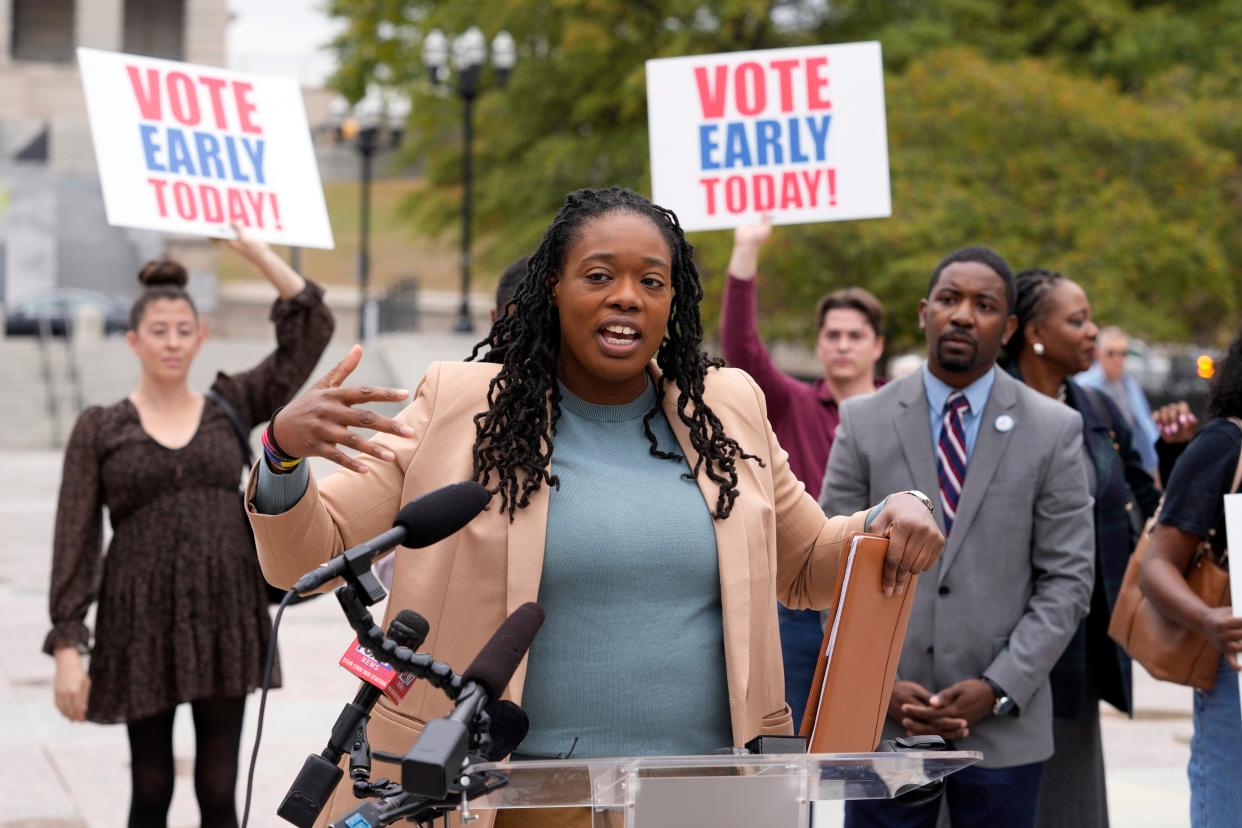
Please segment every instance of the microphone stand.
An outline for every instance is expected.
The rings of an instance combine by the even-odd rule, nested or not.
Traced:
[[[508,777],[493,770],[482,774],[471,772],[469,760],[461,769],[456,782],[443,798],[430,798],[409,793],[399,783],[384,779],[370,781],[371,757],[375,755],[384,760],[401,763],[404,758],[371,751],[363,723],[355,732],[350,749],[350,773],[355,797],[379,799],[365,802],[332,826],[387,825],[402,819],[424,823],[461,808],[463,824],[479,818],[469,812],[468,801],[508,785]],[[473,683],[466,684],[451,666],[403,646],[387,636],[366,608],[385,597],[386,593],[368,567],[350,565],[342,575],[346,582],[335,591],[339,603],[360,644],[401,673],[410,673],[439,689],[455,702],[467,691],[463,700],[470,719],[480,716],[486,721],[487,714],[477,709],[480,691]],[[490,739],[485,727],[481,733],[474,730],[472,721],[466,725],[478,747],[485,747]]]
[[[467,784],[459,785],[444,798],[433,799],[405,792],[395,783],[388,783],[389,792],[376,800],[367,802],[330,824],[330,828],[352,828],[384,826],[403,820],[430,825],[433,821],[454,811],[460,811],[459,819],[463,825],[476,821],[480,817],[470,811],[468,801],[504,787],[508,784],[508,777],[496,771],[476,772],[468,766],[462,769],[462,782]]]
[[[436,661],[428,654],[415,652],[387,637],[365,607],[374,601],[366,601],[352,585],[348,583],[336,590],[338,600],[351,627],[358,635],[359,643],[369,649],[378,659],[391,665],[399,672],[412,674],[444,692],[454,702],[462,692],[463,680],[448,664]]]

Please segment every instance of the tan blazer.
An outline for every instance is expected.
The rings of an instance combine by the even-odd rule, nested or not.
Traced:
[[[741,745],[758,735],[792,733],[791,714],[784,700],[784,681],[776,611],[777,599],[794,608],[823,608],[830,600],[844,539],[862,528],[866,513],[828,519],[792,473],[771,429],[762,392],[745,372],[729,368],[709,370],[703,395],[731,437],[764,462],[738,460],[738,496],[729,519],[715,521],[723,612],[726,668],[734,745]],[[381,435],[375,439],[397,454],[395,464],[363,456],[369,474],[340,470],[318,483],[312,478],[305,496],[288,513],[272,516],[255,513],[252,503],[256,474],[251,477],[247,500],[262,569],[269,582],[286,589],[302,574],[347,548],[389,529],[399,508],[409,500],[446,484],[472,478],[473,415],[486,409],[487,385],[500,366],[480,363],[434,363],[425,375],[412,402],[397,418],[415,429],[412,439]],[[494,504],[457,534],[425,550],[397,550],[387,616],[409,607],[428,618],[432,628],[423,649],[461,672],[509,613],[524,602],[538,600],[549,499],[546,485],[510,521]],[[447,714],[451,707],[443,693],[419,682],[397,708],[381,697],[368,730],[373,749],[404,753],[427,720]],[[665,415],[686,456],[694,459],[687,429],[676,413],[676,387],[668,388],[663,403]],[[520,704],[527,665],[524,660],[508,688],[507,697]],[[718,487],[701,474],[697,479],[708,506],[715,508]],[[341,796],[332,811],[339,814],[355,806],[352,796]],[[399,778],[397,770],[377,764],[375,774]],[[653,362],[649,369],[654,380],[660,373]]]

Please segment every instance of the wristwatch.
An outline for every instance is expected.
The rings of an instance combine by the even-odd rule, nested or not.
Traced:
[[[933,501],[925,494],[918,490],[908,490],[898,493],[900,494],[904,493],[912,496],[922,502],[933,516],[935,513]]]
[[[1008,715],[1016,708],[1016,704],[998,684],[983,674],[977,678],[989,686],[993,693],[995,698],[992,710],[992,715],[997,716]]]

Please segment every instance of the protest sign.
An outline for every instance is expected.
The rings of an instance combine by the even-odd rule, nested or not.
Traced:
[[[1226,548],[1232,550],[1237,549],[1242,550],[1242,494],[1232,494],[1224,496],[1224,501],[1226,524]],[[1242,608],[1242,577],[1230,577],[1231,605],[1236,616]],[[1242,711],[1242,673],[1230,678],[1239,682],[1239,704]]]
[[[258,238],[277,243],[328,249],[334,245],[300,90],[295,80],[246,75],[213,67],[79,48],[78,56],[107,216],[112,225],[195,235],[232,237],[229,223],[241,225]]]
[[[658,59],[647,62],[648,111],[653,201],[676,212],[683,227],[689,230],[721,229],[752,223],[763,213],[784,224],[880,217],[891,213],[882,67],[879,43],[870,42]]]

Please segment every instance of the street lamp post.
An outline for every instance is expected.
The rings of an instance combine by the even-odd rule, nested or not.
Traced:
[[[402,133],[401,124],[409,109],[398,102],[385,104],[370,92],[355,108],[353,114],[343,120],[340,126],[340,137],[352,141],[360,159],[359,241],[356,266],[360,297],[359,306],[359,340],[369,342],[378,331],[378,308],[370,292],[370,250],[371,194],[374,158],[383,149],[398,146]],[[389,115],[390,123],[385,124],[384,115]]]
[[[474,103],[480,91],[482,70],[486,62],[488,49],[482,32],[476,27],[470,27],[466,32],[453,39],[451,46],[452,67],[457,71],[457,81],[454,90],[463,102],[462,204],[461,209],[462,230],[461,237],[461,299],[453,330],[470,333],[474,328],[470,313],[469,298],[472,259],[471,246],[473,195],[473,165]],[[423,43],[423,59],[433,83],[439,86],[446,84],[449,64],[449,40],[440,30],[434,29],[425,36]],[[491,61],[500,87],[504,87],[516,61],[516,48],[513,38],[503,30],[495,36],[491,45]]]
[[[361,181],[358,260],[357,265],[360,295],[359,318],[359,339],[364,342],[369,342],[375,332],[375,310],[370,291],[370,224],[371,188],[373,177],[373,159],[378,147],[379,129],[374,123],[360,128],[357,138],[357,148],[361,161],[360,177]]]

